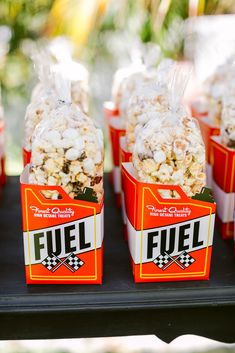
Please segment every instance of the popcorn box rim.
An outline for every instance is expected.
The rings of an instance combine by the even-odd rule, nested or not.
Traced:
[[[211,139],[213,144],[213,141],[216,145],[217,144],[226,150],[230,153],[235,153],[235,149],[229,147],[222,143],[222,137],[221,135],[217,136],[213,135],[215,136],[211,136],[210,139]]]
[[[52,202],[52,201],[59,204],[60,203],[64,202],[84,205],[91,206],[89,205],[95,206],[99,208],[102,208],[104,203],[104,191],[102,198],[100,202],[94,202],[83,200],[77,200],[70,198],[70,196],[65,192],[61,186],[54,186],[44,185],[30,184],[28,181],[30,164],[27,164],[24,168],[20,176],[20,184],[23,188],[24,187],[30,186],[29,187],[38,191],[43,190],[54,190],[58,191],[61,196],[62,194],[62,199],[53,200],[51,199],[46,199],[46,198],[42,196],[43,202],[48,203]]]
[[[174,198],[176,199],[170,198],[171,199],[166,198],[162,198],[160,194],[158,194],[159,199],[166,202],[169,201],[172,203],[177,202],[180,200],[189,201],[189,202],[193,202],[197,201],[200,205],[200,203],[204,204],[208,204],[212,205],[212,204],[216,205],[216,202],[210,203],[210,202],[193,199],[187,196],[185,192],[183,190],[179,185],[174,185],[170,184],[166,185],[167,184],[154,183],[150,183],[142,182],[137,179],[135,175],[134,167],[132,162],[122,162],[122,170],[128,174],[134,181],[137,185],[137,186],[144,187],[149,187],[153,186],[158,189],[173,190],[177,191],[180,197],[181,198]]]

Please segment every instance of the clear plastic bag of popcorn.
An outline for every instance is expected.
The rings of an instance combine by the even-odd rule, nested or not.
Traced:
[[[124,109],[125,102],[128,98],[130,94],[126,91],[131,91],[135,89],[137,80],[146,75],[146,68],[150,71],[158,64],[160,58],[161,52],[159,46],[151,43],[146,44],[142,44],[138,43],[138,47],[134,47],[131,54],[131,64],[128,66],[117,70],[114,76],[112,88],[112,100],[118,109]],[[150,75],[150,72],[147,73]]]
[[[117,109],[119,109],[123,93],[123,86],[122,84],[125,79],[129,76],[133,74],[142,70],[143,69],[142,58],[140,47],[140,42],[135,40],[131,49],[128,53],[130,57],[130,62],[127,66],[121,67],[116,71],[113,77],[111,96],[112,101]]]
[[[208,116],[211,121],[217,126],[221,126],[222,101],[224,94],[230,84],[231,79],[234,79],[235,73],[234,56],[230,57],[225,63],[217,67],[213,75],[212,75],[205,81],[204,86],[205,93],[208,104]]]
[[[46,58],[41,52],[34,58],[40,82],[35,88],[31,103],[27,106],[26,110],[24,126],[24,137],[23,146],[26,151],[31,151],[32,139],[33,134],[36,127],[44,117],[48,116],[49,112],[58,104],[58,100],[54,87],[53,76],[52,76],[50,64],[47,63]]]
[[[120,117],[124,127],[125,125],[127,111],[127,108],[130,98],[136,89],[142,85],[144,85],[153,82],[157,75],[157,65],[160,59],[161,53],[159,46],[151,43],[143,44],[142,53],[143,63],[139,67],[139,69],[129,75],[121,82],[120,89],[121,93],[119,105],[120,113]]]
[[[34,49],[35,52],[32,58],[36,67],[36,71],[38,72],[39,82],[32,91],[31,100],[32,101],[38,100],[40,95],[44,97],[48,90],[48,85],[53,88],[53,81],[51,77],[53,73],[63,75],[66,79],[71,81],[71,96],[72,102],[78,105],[83,112],[88,113],[89,83],[89,74],[85,66],[80,63],[72,60],[70,44],[67,39],[61,37],[54,40],[46,46],[40,49]]]
[[[101,201],[103,194],[103,166],[104,162],[103,139],[102,131],[95,126],[94,121],[85,115],[75,104],[71,103],[69,98],[68,89],[61,87],[64,98],[59,99],[59,104],[47,114],[49,115],[39,123],[34,133],[32,147],[32,152],[29,182],[33,184],[52,186],[61,186],[66,193],[73,199],[80,199],[97,202]],[[52,191],[43,191],[45,197],[53,199],[57,199],[61,196],[52,187]]]
[[[52,66],[54,72],[62,74],[67,80],[71,81],[71,96],[72,102],[79,106],[83,112],[88,113],[89,86],[89,74],[87,70],[84,65],[72,59],[73,44],[67,37],[61,36],[57,37],[50,42],[48,46],[48,50],[51,54],[52,58],[56,64]]]
[[[114,103],[116,108],[120,108],[120,103],[122,99],[123,91],[123,81],[129,77],[131,75],[142,70],[142,64],[140,63],[134,63],[136,64],[131,64],[130,66],[118,69],[115,73],[114,75],[112,87],[112,100]]]
[[[167,95],[168,109],[158,113],[158,118],[149,120],[139,131],[135,143],[133,153],[133,163],[139,180],[144,182],[168,185],[179,185],[188,196],[191,197],[200,192],[206,183],[205,166],[205,148],[197,121],[191,117],[185,107],[181,103],[190,74],[190,68],[174,65],[171,70],[171,76],[168,80],[168,91]],[[176,197],[173,191],[166,191],[164,197]]]
[[[206,183],[205,166],[205,149],[199,128],[196,120],[188,116],[188,113],[183,108],[179,108],[177,111],[165,113],[163,119],[154,119],[149,121],[142,129],[134,146],[133,159],[133,164],[137,174],[137,178],[142,182],[163,184],[166,185],[179,185],[188,196],[191,197],[200,192]],[[173,191],[167,189],[162,196],[168,198],[176,197]]]
[[[34,48],[34,50],[31,56],[32,61],[33,61],[36,74],[39,80],[39,81],[33,89],[31,95],[31,102],[35,102],[39,101],[41,97],[44,97],[51,94],[54,89],[53,85],[53,81],[52,66],[54,64],[50,55],[49,51],[45,48]]]
[[[168,110],[168,78],[170,74],[171,70],[175,64],[174,60],[168,59],[164,59],[160,64],[157,70],[156,75],[152,82],[147,83],[140,86],[135,90],[129,100],[127,108],[126,128],[126,132],[127,146],[129,151],[133,153],[133,148],[138,131],[151,119],[160,119],[163,112]]]

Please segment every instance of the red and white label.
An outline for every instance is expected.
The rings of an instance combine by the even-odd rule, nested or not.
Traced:
[[[174,225],[136,231],[127,218],[128,234],[128,242],[131,255],[134,262],[136,264],[151,262],[161,254],[167,253],[172,256],[176,256],[185,251],[188,253],[205,248],[212,245],[214,228],[215,215],[211,215],[180,223]]]
[[[72,253],[77,255],[86,252],[102,247],[103,237],[102,227],[103,221],[103,210],[102,213],[95,216],[91,216],[83,219],[48,228],[25,232],[23,233],[24,241],[25,265],[41,263],[47,256],[53,253],[59,258],[63,258]]]

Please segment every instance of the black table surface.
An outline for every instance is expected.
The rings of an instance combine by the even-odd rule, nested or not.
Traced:
[[[155,334],[164,341],[169,342],[182,334],[195,334],[225,342],[235,342],[235,265],[232,242],[223,242],[216,230],[212,260],[211,277],[209,281],[199,281],[135,284],[132,275],[127,245],[123,240],[120,210],[115,209],[113,194],[106,175],[105,192],[105,240],[104,273],[103,285],[26,285],[23,260],[21,213],[18,177],[10,177],[1,197],[0,204],[0,244],[1,248],[0,265],[0,339],[24,339],[86,337],[111,336],[145,334]]]

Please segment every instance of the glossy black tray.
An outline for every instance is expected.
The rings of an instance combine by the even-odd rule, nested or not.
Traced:
[[[11,177],[1,196],[0,209],[0,243],[1,247],[0,266],[0,339],[62,338],[77,337],[115,336],[120,335],[155,334],[160,338],[167,342],[183,334],[195,334],[226,342],[235,342],[235,265],[232,242],[223,242],[216,231],[212,263],[211,277],[210,281],[200,281],[161,283],[135,284],[132,277],[127,244],[123,241],[121,217],[120,211],[115,208],[113,194],[107,178],[105,188],[105,240],[104,285],[26,285],[24,275],[19,188],[19,178]]]

